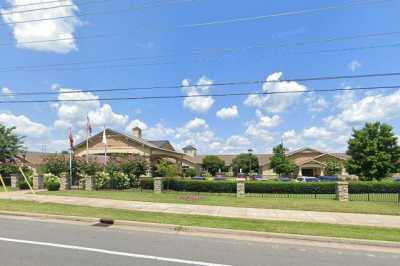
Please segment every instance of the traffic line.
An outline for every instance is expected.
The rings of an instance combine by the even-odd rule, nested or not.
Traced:
[[[211,263],[199,261],[186,260],[182,259],[163,257],[140,254],[115,251],[103,249],[85,247],[81,246],[69,245],[61,244],[46,242],[34,241],[17,239],[0,237],[0,241],[5,242],[42,246],[59,248],[71,250],[75,250],[99,253],[117,256],[129,257],[136,258],[151,260],[161,261],[168,262],[183,264],[191,265],[210,266],[230,266],[232,265]]]

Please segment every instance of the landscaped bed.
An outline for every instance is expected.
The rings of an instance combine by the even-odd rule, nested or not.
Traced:
[[[342,202],[331,199],[315,199],[311,197],[302,199],[300,194],[298,198],[284,198],[256,197],[236,198],[235,194],[228,194],[176,192],[165,192],[161,194],[156,194],[149,190],[139,191],[141,190],[113,191],[88,191],[78,190],[74,191],[40,192],[46,194],[64,196],[69,196],[112,199],[123,200],[153,202],[206,205],[219,206],[250,207],[257,208],[298,210],[337,212],[374,214],[396,215],[400,215],[400,207],[397,203],[391,202],[358,201]]]

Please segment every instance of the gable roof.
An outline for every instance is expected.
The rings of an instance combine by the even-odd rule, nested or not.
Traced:
[[[130,136],[116,131],[108,128],[105,129],[106,133],[106,134],[110,134],[119,135],[123,137],[124,137],[130,141],[144,145],[158,150],[170,152],[181,155],[184,153],[180,153],[174,150],[167,149],[157,146],[157,144],[161,144],[157,141],[152,141],[156,143],[151,142],[141,138],[138,138],[134,136]],[[86,140],[83,141],[74,146],[74,150],[75,149],[81,146],[86,145]],[[92,139],[96,138],[103,134],[103,131],[101,131],[96,134],[90,137],[89,140]],[[164,141],[161,142],[170,144],[169,141],[164,142]]]
[[[300,148],[302,149],[295,150],[291,152],[286,153],[287,156],[290,156],[295,154],[304,152],[304,151],[308,150],[322,154],[326,154],[326,152],[323,152],[312,148],[306,147],[304,148]]]
[[[158,148],[162,148],[169,149],[165,147],[167,146],[171,147],[171,150],[175,151],[175,150],[171,143],[167,140],[158,140],[152,141],[153,140],[148,140],[146,141],[158,147]]]

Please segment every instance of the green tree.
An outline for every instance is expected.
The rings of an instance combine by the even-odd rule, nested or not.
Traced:
[[[341,173],[343,168],[343,166],[341,162],[335,160],[331,160],[329,161],[328,161],[325,169],[326,175],[331,176],[337,175]]]
[[[50,173],[59,177],[61,173],[65,172],[66,173],[70,172],[69,171],[69,158],[65,155],[56,155],[52,156],[49,156],[45,158],[45,163],[42,168],[42,172],[46,173]],[[76,167],[76,163],[75,162],[73,165],[73,171]]]
[[[176,165],[166,160],[161,160],[156,164],[155,171],[156,176],[161,177],[174,177],[178,176],[178,172],[177,167]]]
[[[9,163],[9,162],[14,160],[17,156],[19,154],[24,151],[23,150],[23,137],[19,136],[15,133],[14,134],[15,127],[11,127],[7,128],[7,127],[1,124],[0,125],[0,163]]]
[[[285,154],[286,154],[287,150],[283,145],[284,144],[280,144],[273,148],[273,156],[271,157],[270,164],[271,170],[272,168],[276,174],[281,175],[293,175],[298,169],[297,165],[291,160],[287,158]]]
[[[348,173],[358,175],[363,180],[381,180],[386,177],[390,176],[400,169],[400,147],[398,146],[397,139],[393,132],[393,128],[389,125],[378,122],[375,123],[366,123],[364,127],[360,130],[353,129],[353,133],[348,142],[348,147],[347,154],[351,157],[346,163],[346,169]]]
[[[246,153],[244,153],[235,157],[232,162],[232,166],[233,170],[236,174],[240,172],[240,168],[242,171],[242,173],[248,173],[246,174],[253,173],[257,173],[259,169],[259,164],[258,159],[255,155]]]
[[[216,156],[212,155],[208,155],[203,158],[203,167],[213,176],[220,170],[222,171],[225,165],[225,161]]]
[[[112,175],[118,172],[121,172],[127,175],[130,181],[130,184],[133,185],[137,182],[141,175],[145,174],[148,166],[147,162],[142,156],[134,155],[117,155],[119,156],[114,156],[110,158],[106,168],[106,171],[111,175]]]
[[[188,168],[184,170],[184,176],[187,177],[192,177],[196,176],[196,170],[193,168]]]

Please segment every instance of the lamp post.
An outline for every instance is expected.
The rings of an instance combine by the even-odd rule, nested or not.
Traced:
[[[249,159],[249,177],[251,173],[252,165],[251,157],[253,150],[252,149],[248,149]]]

